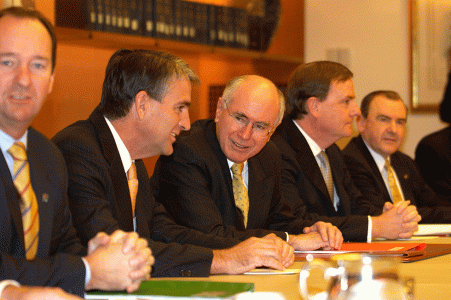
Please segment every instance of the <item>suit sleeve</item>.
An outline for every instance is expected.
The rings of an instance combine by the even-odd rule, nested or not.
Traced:
[[[84,282],[86,271],[83,263],[80,257],[62,253],[46,258],[40,258],[30,261],[16,256],[12,256],[4,252],[0,252],[0,280],[13,279],[24,285],[39,286],[50,286],[59,287],[68,292],[83,297],[85,289]]]
[[[440,198],[440,205],[451,206],[451,162],[449,159],[449,154],[441,153],[437,149],[446,145],[444,141],[439,141],[428,137],[431,139],[421,141],[416,148],[415,156],[415,160],[419,168],[424,179]],[[444,148],[444,152],[448,148]]]
[[[225,201],[223,194],[219,190],[223,188],[227,188],[228,184],[222,176],[220,169],[212,169],[212,164],[209,165],[195,154],[188,149],[178,149],[173,155],[166,157],[161,156],[157,162],[154,172],[151,178],[152,191],[155,192],[156,200],[164,205],[171,216],[173,216],[177,223],[200,231],[206,233],[222,237],[229,237],[244,240],[253,236],[262,237],[270,233],[275,233],[280,237],[285,239],[285,233],[262,229],[256,229],[238,230],[235,226],[225,224],[218,205]],[[230,215],[235,215],[235,210],[226,217],[233,217]],[[213,177],[217,180],[213,183]]]
[[[101,230],[109,234],[120,228],[125,231],[133,231],[133,226],[125,228],[119,224],[131,219],[131,212],[122,211],[117,205],[117,201],[113,199],[115,196],[109,175],[109,167],[99,153],[95,154],[93,150],[99,147],[86,140],[81,142],[75,138],[59,140],[57,144],[63,153],[69,172],[69,181],[70,187],[69,192],[71,209],[73,213],[77,231],[85,244]],[[152,276],[156,277],[163,276],[209,276],[213,254],[211,249],[190,244],[190,237],[186,229],[176,225],[167,215],[164,211],[154,211],[152,194],[148,201],[137,202],[137,214],[143,213],[143,221],[138,217],[138,232],[142,237],[147,238],[148,242],[156,261],[152,269]],[[185,246],[179,243],[179,239],[186,242]],[[237,244],[230,242],[227,246]]]

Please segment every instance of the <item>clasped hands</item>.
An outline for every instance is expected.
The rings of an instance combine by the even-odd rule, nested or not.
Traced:
[[[155,261],[150,248],[148,246],[147,240],[139,237],[137,233],[133,232],[125,232],[117,230],[110,236],[102,232],[98,233],[95,237],[90,240],[88,244],[88,254],[85,258],[91,269],[91,278],[85,290],[97,289],[104,290],[125,290],[130,293],[137,290],[143,280],[148,280],[150,277],[151,268]]]

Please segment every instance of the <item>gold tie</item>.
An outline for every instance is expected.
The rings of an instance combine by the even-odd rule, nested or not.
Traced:
[[[327,155],[325,152],[326,151],[322,151],[317,155],[321,163],[320,164],[320,169],[325,182],[329,194],[332,201],[334,201],[334,189],[332,175],[330,170],[330,166],[329,161]]]
[[[129,188],[131,201],[133,215],[134,217],[135,211],[136,197],[138,189],[138,181],[137,176],[136,167],[134,162],[133,161],[127,173],[128,180],[128,184]]]
[[[385,162],[385,167],[387,171],[388,180],[392,198],[392,201],[394,204],[398,202],[403,200],[400,190],[396,182],[395,178],[394,171],[388,159],[388,157]]]
[[[247,227],[247,223],[249,207],[249,202],[248,193],[243,180],[242,175],[242,171],[244,166],[244,162],[239,164],[233,164],[231,168],[233,175],[232,183],[233,187],[233,192],[236,206],[240,209],[243,215],[243,219],[245,228]]]
[[[23,225],[25,246],[25,252],[27,260],[31,260],[35,258],[37,252],[39,228],[39,217],[37,200],[31,184],[29,164],[27,160],[27,156],[24,144],[20,142],[16,142],[7,150],[12,156],[14,160],[13,167],[13,178],[14,184],[20,195],[22,200],[20,204]]]

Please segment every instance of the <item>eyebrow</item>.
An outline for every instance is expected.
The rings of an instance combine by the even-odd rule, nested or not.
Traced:
[[[392,118],[388,116],[383,114],[378,114],[376,118],[380,118],[381,117],[386,118],[391,120]],[[408,119],[406,118],[399,118],[397,119],[396,120],[406,121]]]
[[[179,103],[175,106],[182,105],[183,105],[189,108],[191,106],[191,102],[185,101]]]
[[[258,124],[264,126],[270,126],[270,123],[265,121],[258,121],[254,122],[251,123],[255,124]],[[248,120],[250,119],[243,113],[239,112],[235,112],[234,114],[238,115],[240,117],[246,118]]]
[[[12,52],[6,52],[4,53],[0,53],[0,57],[18,57],[18,55],[16,53]],[[33,59],[44,60],[42,61],[50,62],[51,59],[47,57],[39,55],[35,56],[34,55]]]

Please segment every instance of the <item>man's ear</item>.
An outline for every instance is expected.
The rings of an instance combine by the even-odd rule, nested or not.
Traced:
[[[360,133],[364,131],[366,122],[366,120],[360,113],[356,118],[356,123],[358,130]]]
[[[315,117],[318,117],[319,115],[319,111],[320,99],[316,97],[309,97],[306,102],[306,106],[308,113]]]
[[[149,109],[148,107],[148,103],[151,99],[145,91],[140,91],[135,95],[134,99],[134,102],[131,109],[135,109],[137,117],[140,119],[138,120],[143,120],[147,110]]]
[[[216,110],[215,118],[215,122],[217,122],[219,119],[220,114],[222,113],[225,108],[226,110],[224,103],[224,101],[222,97],[219,97]]]

